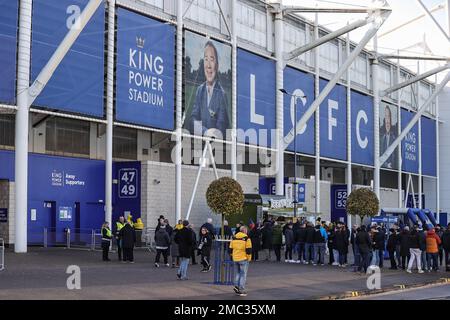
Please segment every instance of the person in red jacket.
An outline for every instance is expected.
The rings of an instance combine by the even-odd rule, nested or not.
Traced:
[[[427,258],[428,270],[430,273],[431,269],[431,263],[433,263],[433,269],[434,271],[438,271],[438,261],[439,245],[441,244],[441,240],[437,234],[436,233],[434,228],[428,230],[426,238],[426,248]]]

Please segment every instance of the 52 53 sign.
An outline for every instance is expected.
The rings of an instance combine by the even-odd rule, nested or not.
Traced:
[[[138,190],[138,173],[137,169],[131,168],[125,168],[119,170],[119,198],[136,198]]]
[[[335,208],[338,209],[346,209],[347,195],[347,191],[345,190],[336,190],[335,203]]]

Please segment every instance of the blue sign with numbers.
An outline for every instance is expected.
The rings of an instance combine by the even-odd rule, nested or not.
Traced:
[[[304,184],[298,184],[298,202],[303,203],[305,202],[306,196],[306,184],[302,183]]]
[[[136,198],[138,189],[138,172],[136,168],[124,168],[119,170],[119,198]]]
[[[331,185],[331,192],[330,196],[331,200],[331,221],[335,222],[337,221],[341,221],[346,223],[347,215],[346,209],[347,197],[347,185]]]

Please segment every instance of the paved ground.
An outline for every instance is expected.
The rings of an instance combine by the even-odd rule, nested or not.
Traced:
[[[443,284],[441,285],[433,285],[407,290],[403,290],[396,292],[385,293],[376,295],[358,298],[357,300],[450,300],[450,284]]]
[[[144,250],[136,250],[135,255],[136,264],[124,264],[116,261],[108,262],[101,262],[101,252],[82,251],[53,248],[32,248],[28,254],[17,254],[6,252],[6,270],[0,272],[0,299],[154,299],[183,299],[204,300],[243,299],[232,294],[230,286],[212,284],[213,278],[212,272],[205,274],[200,272],[200,266],[190,266],[188,274],[190,281],[177,281],[175,269],[165,267],[157,269],[153,266],[154,255]],[[257,262],[250,265],[248,280],[249,296],[245,299],[311,299],[353,291],[367,291],[366,276],[351,272],[350,268],[345,269],[328,266],[317,266],[267,262]],[[449,273],[408,274],[403,271],[382,270],[381,288],[397,285],[407,285],[434,281],[444,277],[450,277]],[[67,275],[66,268],[70,265],[78,265],[81,269],[81,290],[68,290],[66,286]],[[112,255],[113,260],[117,257]]]

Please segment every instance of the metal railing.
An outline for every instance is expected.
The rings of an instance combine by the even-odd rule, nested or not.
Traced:
[[[30,235],[29,244],[37,246],[43,246],[44,248],[53,247],[64,247],[68,249],[81,249],[94,251],[95,250],[101,250],[101,240],[102,236],[99,229],[72,229],[68,228],[59,230],[55,228],[43,228],[42,231],[36,230],[35,231],[31,230]]]
[[[153,252],[156,252],[156,244],[154,240],[154,236],[156,231],[156,228],[145,228],[143,231],[143,238],[145,245],[145,247],[149,250]]]
[[[4,254],[5,248],[4,241],[1,237],[0,240],[0,271],[4,270],[5,268],[5,258]]]
[[[234,264],[228,250],[231,240],[229,239],[218,239],[218,236],[214,241],[213,246],[214,244],[214,284],[232,285],[234,280]]]

